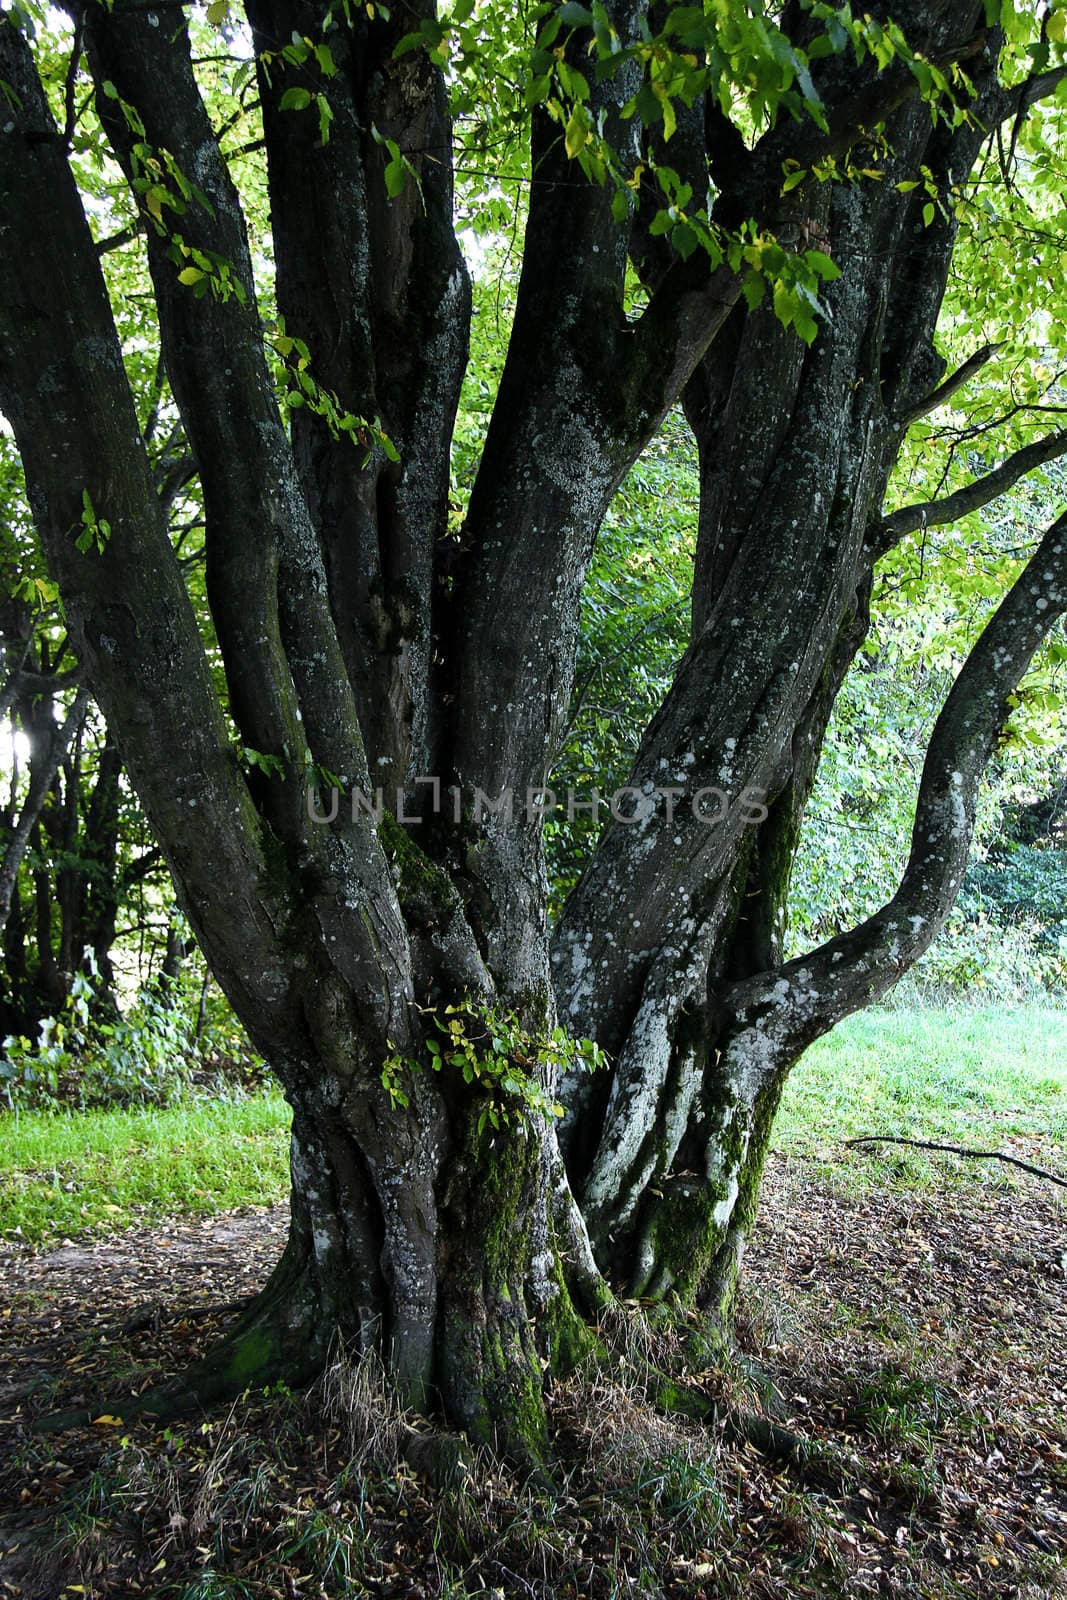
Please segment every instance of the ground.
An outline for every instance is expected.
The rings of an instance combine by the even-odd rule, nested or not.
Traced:
[[[341,1364],[312,1396],[250,1395],[229,1412],[168,1427],[122,1422],[117,1394],[181,1365],[219,1330],[226,1306],[261,1281],[284,1241],[284,1213],[277,1208],[140,1229],[43,1252],[4,1247],[0,1462],[0,1595],[52,1600],[62,1594],[219,1600],[368,1594],[418,1600],[440,1597],[778,1596],[1059,1596],[1067,1593],[1067,1215],[1059,1189],[1004,1172],[966,1181],[946,1157],[941,1182],[917,1188],[896,1180],[891,1156],[872,1185],[866,1152],[843,1150],[833,1168],[815,1155],[774,1153],[750,1257],[735,1366],[705,1381],[728,1417],[769,1407],[779,1425],[811,1442],[803,1462],[770,1457],[730,1427],[716,1430],[659,1416],[639,1395],[640,1338],[620,1365],[580,1376],[556,1395],[552,1411],[561,1466],[556,1496],[520,1486],[484,1456],[450,1486],[433,1488],[410,1464],[405,1420],[380,1409],[372,1384]],[[30,1432],[28,1423],[47,1409],[90,1405],[95,1424],[53,1435]]]

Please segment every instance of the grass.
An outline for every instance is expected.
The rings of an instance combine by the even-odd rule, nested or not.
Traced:
[[[267,1205],[282,1199],[288,1191],[288,1106],[278,1091],[268,1091],[229,1103],[194,1100],[165,1108],[44,1113],[7,1113],[0,1117],[0,1237],[32,1244],[53,1244],[73,1234],[105,1233],[179,1214],[206,1215],[250,1205]]]
[[[889,1134],[995,1148],[1017,1140],[1016,1152],[1067,1173],[1067,1012],[1047,1004],[936,1008],[914,1005],[857,1014],[809,1050],[788,1083],[773,1138],[777,1150],[814,1160],[824,1172],[850,1184],[893,1181],[924,1185],[960,1179],[1012,1183],[1010,1169],[890,1146],[872,1147],[844,1163],[842,1141],[867,1134]],[[177,1215],[202,1215],[281,1200],[287,1192],[288,1108],[279,1092],[269,1091],[234,1102],[191,1101],[164,1109],[0,1114],[0,1237],[43,1246],[75,1234],[107,1233]]]
[[[855,1014],[808,1051],[789,1079],[775,1129],[773,1146],[783,1153],[805,1156],[827,1169],[839,1167],[844,1140],[876,1134],[938,1140],[984,1149],[1002,1148],[1033,1159],[1067,1175],[1067,1011],[1049,1004],[888,1008]],[[859,1179],[864,1171],[883,1180],[888,1173],[911,1183],[944,1182],[953,1169],[971,1179],[1012,1182],[1004,1164],[969,1162],[894,1146],[873,1146],[848,1170]]]

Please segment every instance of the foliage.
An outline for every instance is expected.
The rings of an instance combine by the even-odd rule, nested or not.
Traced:
[[[908,620],[894,619],[880,653],[863,652],[849,675],[834,710],[793,873],[790,903],[792,944],[798,950],[871,914],[891,893],[906,857],[923,752],[936,712],[950,684],[953,656],[946,646],[933,656],[928,646],[934,619],[920,608]],[[959,993],[973,986],[1009,998],[1035,987],[1063,985],[1064,970],[1057,940],[1064,906],[1061,858],[1055,851],[1037,851],[1029,876],[1004,872],[1005,832],[1023,797],[1039,793],[1062,759],[1062,713],[1057,705],[1029,714],[1026,726],[1041,729],[1041,739],[1017,738],[1005,741],[983,784],[972,867],[945,929],[919,965],[915,979],[943,992]],[[1011,917],[997,912],[1014,890]]]
[[[1055,1000],[1063,997],[1067,972],[1062,954],[1047,943],[1044,926],[1033,917],[1022,917],[1007,923],[996,920],[969,893],[963,893],[937,940],[900,986],[904,995],[920,994],[932,1001],[951,1002],[970,995],[977,1004],[986,996],[1006,1001],[1021,1000],[1043,993]]]
[[[129,1011],[108,1021],[93,1015],[95,988],[91,972],[74,974],[68,999],[60,1015],[41,1020],[36,1041],[16,1035],[4,1038],[0,1058],[0,1090],[11,1108],[48,1109],[57,1106],[84,1108],[111,1106],[164,1105],[191,1094],[226,1099],[262,1082],[263,1064],[255,1057],[228,1007],[217,1003],[199,1017],[201,985],[189,976],[143,988]]]
[[[441,1012],[427,1008],[418,1008],[429,1021],[425,1047],[425,1065],[436,1073],[451,1069],[459,1074],[464,1082],[486,1100],[479,1115],[478,1132],[523,1122],[532,1117],[563,1117],[564,1109],[551,1095],[545,1083],[561,1071],[594,1070],[602,1063],[602,1053],[594,1041],[571,1039],[562,1027],[553,1027],[543,1038],[532,1034],[515,1013],[469,999],[462,1004],[447,1004]],[[395,1106],[408,1107],[411,1098],[404,1084],[410,1074],[421,1070],[423,1062],[393,1053],[385,1059],[380,1077]]]
[[[778,319],[811,344],[823,312],[820,287],[839,276],[838,266],[820,249],[793,250],[752,223],[732,231],[713,220],[709,201],[664,158],[681,120],[705,96],[754,137],[787,118],[828,131],[824,105],[811,75],[812,63],[848,53],[859,65],[872,58],[882,70],[898,63],[913,75],[934,116],[964,119],[952,93],[966,82],[955,64],[947,74],[912,50],[898,25],[853,17],[850,7],[811,4],[811,38],[801,48],[760,4],[738,8],[679,6],[640,19],[635,39],[623,41],[603,4],[547,4],[519,11],[503,23],[476,0],[459,0],[440,16],[428,17],[396,47],[398,57],[419,48],[448,74],[462,137],[475,149],[495,148],[498,179],[512,187],[526,176],[522,134],[531,111],[541,110],[558,130],[567,156],[591,185],[611,188],[613,216],[622,224],[643,204],[648,210],[650,237],[664,237],[683,260],[702,250],[715,268],[724,262],[745,273],[744,294],[753,308],[767,296]],[[636,161],[623,128],[634,122],[663,142]],[[619,80],[632,89],[614,120],[606,115],[600,88]],[[812,169],[817,181],[854,173],[851,164],[828,157]],[[405,183],[399,150],[391,150],[385,179],[392,195]],[[805,180],[810,173],[794,161],[783,174],[783,194]],[[482,228],[501,224],[491,186]],[[576,47],[584,29],[592,36],[581,55]],[[855,176],[879,177],[875,170],[855,168]]]
[[[1055,800],[1044,805],[1012,806],[1005,816],[1003,825],[985,858],[971,864],[964,885],[960,905],[977,915],[984,913],[1006,930],[1033,923],[1037,947],[1045,958],[1058,960],[1061,976],[1067,978],[1067,850],[1063,836],[1062,816],[1058,820]],[[1042,811],[1052,818],[1046,832],[1039,821]],[[1058,799],[1062,811],[1062,792]]]

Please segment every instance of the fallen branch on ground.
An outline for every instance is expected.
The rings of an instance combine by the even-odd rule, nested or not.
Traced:
[[[875,1143],[888,1143],[905,1145],[917,1148],[957,1154],[968,1158],[993,1159],[1013,1165],[1067,1189],[1067,1179],[1041,1167],[1002,1152],[980,1150],[954,1145],[893,1136],[866,1136],[844,1142],[849,1147]]]

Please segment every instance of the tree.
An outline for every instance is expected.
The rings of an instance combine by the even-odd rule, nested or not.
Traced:
[[[64,71],[22,3],[2,21],[0,402],[17,439],[36,523],[85,668],[214,972],[293,1104],[292,1231],[278,1271],[210,1362],[189,1377],[205,1393],[314,1372],[336,1336],[381,1355],[401,1395],[530,1461],[545,1452],[543,1383],[590,1346],[589,1322],[619,1293],[683,1307],[704,1353],[726,1328],[775,1105],[791,1064],[834,1021],[884,992],[928,944],[948,911],[965,867],[979,777],[1032,655],[1067,603],[1067,520],[1045,532],[954,682],[927,751],[910,857],[896,894],[874,917],[797,961],[780,954],[791,860],[834,694],[865,632],[873,563],[916,529],[957,520],[1066,448],[1063,434],[1031,436],[943,499],[891,506],[886,486],[909,429],[995,356],[986,348],[949,377],[933,343],[972,179],[988,150],[1049,149],[1054,128],[1025,131],[1061,81],[1062,9],[1035,36],[1009,6],[1004,31],[971,0],[852,13],[814,2],[764,9],[566,3],[494,22],[495,8],[247,0],[269,193],[277,321],[256,295],[257,240],[196,76],[187,15],[169,0],[70,3],[76,38]],[[570,696],[581,584],[600,521],[618,484],[679,397],[699,448],[700,508],[689,645],[584,873],[549,928],[540,806]],[[162,356],[204,499],[207,612],[194,607],[146,451],[90,223],[72,171],[83,48],[102,132],[143,235]],[[449,83],[482,142],[529,116],[530,160],[523,266],[500,387],[458,537],[449,526],[450,440],[467,359],[470,288],[454,225]],[[322,823],[333,788],[365,797]],[[1057,246],[1049,229],[1030,252],[1040,265]]]
[[[72,980],[86,965],[93,974],[94,1011],[106,1019],[115,1015],[113,948],[119,936],[119,910],[163,863],[156,845],[137,853],[136,842],[145,825],[123,780],[117,743],[92,715],[87,688],[78,685],[79,668],[63,664],[69,641],[63,628],[50,627],[46,610],[35,615],[26,601],[13,597],[0,615],[6,657],[12,663],[0,695],[13,735],[21,735],[26,751],[24,784],[17,739],[13,737],[10,788],[0,812],[0,939],[6,983],[0,990],[0,1036],[33,1037],[41,1020],[59,1012],[70,999]]]

